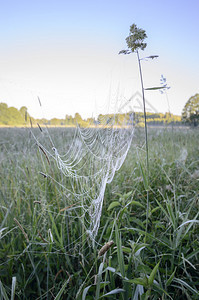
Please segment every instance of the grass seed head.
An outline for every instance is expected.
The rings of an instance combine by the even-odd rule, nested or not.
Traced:
[[[105,254],[110,248],[114,243],[113,241],[110,241],[106,243],[99,251],[98,255],[99,257]]]

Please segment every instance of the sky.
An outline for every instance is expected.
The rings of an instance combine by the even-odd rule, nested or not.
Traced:
[[[199,6],[199,0],[136,1],[132,0],[117,1],[109,0],[91,1],[69,0],[40,0],[28,1],[0,0],[0,39],[1,43],[0,52],[0,101],[18,108],[26,106],[30,115],[36,118],[44,117],[49,118],[63,118],[67,115],[73,115],[77,112],[85,118],[119,109],[118,101],[128,101],[137,91],[141,91],[139,72],[136,54],[124,55],[118,55],[119,50],[126,49],[125,38],[129,35],[130,24],[136,23],[139,28],[143,28],[147,34],[147,48],[139,53],[142,58],[152,55],[159,55],[157,59],[146,61],[142,59],[142,68],[145,88],[159,86],[161,74],[163,74],[171,88],[167,91],[169,106],[165,95],[157,91],[146,91],[145,96],[148,102],[159,112],[165,112],[169,110],[175,114],[180,115],[185,104],[189,98],[199,92],[199,20],[198,16]],[[42,105],[39,104],[38,96]]]

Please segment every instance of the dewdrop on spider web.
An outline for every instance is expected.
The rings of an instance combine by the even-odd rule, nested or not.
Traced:
[[[81,213],[84,218],[84,224],[87,223],[87,232],[91,240],[94,241],[97,235],[99,228],[104,196],[106,185],[112,181],[115,173],[121,166],[128,152],[131,142],[132,135],[127,130],[108,128],[103,129],[87,130],[79,128],[76,136],[72,143],[72,147],[68,151],[67,155],[60,156],[56,148],[54,149],[57,166],[64,175],[70,179],[71,187],[71,191],[77,203],[81,203]]]
[[[73,132],[73,136],[64,141],[64,151],[61,155],[58,146],[53,144],[52,155],[45,149],[45,153],[55,160],[57,167],[60,172],[67,180],[60,183],[70,196],[65,199],[65,206],[72,206],[67,211],[72,216],[73,214],[80,219],[91,242],[94,244],[100,226],[100,222],[106,185],[114,179],[115,172],[119,170],[123,163],[129,150],[133,136],[134,129],[132,125],[132,114],[122,115],[122,122],[119,115],[101,115],[100,120],[94,127],[82,128],[78,126]]]

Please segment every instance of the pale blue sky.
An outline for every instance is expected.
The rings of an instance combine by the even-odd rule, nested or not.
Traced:
[[[109,89],[119,84],[124,97],[129,98],[135,91],[140,90],[136,58],[135,54],[128,57],[118,56],[119,50],[126,48],[125,39],[129,32],[129,27],[133,23],[146,30],[148,37],[147,41],[148,45],[146,50],[141,54],[145,56],[155,54],[159,55],[159,60],[143,63],[145,86],[158,85],[161,73],[165,76],[172,89],[168,91],[172,113],[180,114],[184,105],[188,98],[199,91],[199,19],[198,15],[199,7],[199,1],[170,1],[132,1],[128,0],[118,1],[62,1],[58,0],[8,1],[0,1],[0,38],[1,42],[0,55],[0,101],[18,107],[26,105],[33,116],[40,116],[40,109],[36,99],[39,95],[43,105],[43,112],[46,117],[62,117],[66,114],[74,114],[77,110],[84,116],[90,116],[96,103],[106,102]],[[167,104],[160,92],[148,92],[146,98],[160,111],[167,111]]]

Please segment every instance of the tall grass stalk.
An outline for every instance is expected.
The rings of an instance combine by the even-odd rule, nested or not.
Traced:
[[[140,59],[138,50],[135,52],[137,53],[137,57],[139,66],[139,70],[141,85],[142,92],[143,106],[144,117],[145,131],[145,140],[146,154],[146,158],[147,176],[147,191],[146,189],[147,196],[147,200],[146,217],[146,226],[145,243],[146,241],[148,227],[149,209],[149,155],[148,138],[147,126],[146,115],[146,108],[145,95],[144,88],[142,71]]]
[[[123,50],[118,53],[121,54],[125,54],[136,53],[139,67],[139,73],[141,84],[142,95],[143,105],[144,118],[145,130],[145,137],[146,153],[146,157],[147,181],[147,185],[148,187],[146,191],[147,195],[147,200],[146,221],[146,232],[147,234],[148,227],[149,207],[149,159],[148,138],[147,128],[146,113],[146,105],[144,89],[142,70],[139,53],[139,49],[144,50],[145,49],[147,45],[144,41],[147,37],[145,30],[138,28],[136,24],[132,24],[130,27],[130,33],[128,37],[127,36],[126,41],[128,48],[128,50]],[[153,58],[157,57],[156,55],[155,56],[151,56],[148,58]],[[145,236],[145,242],[146,240],[146,234]]]

